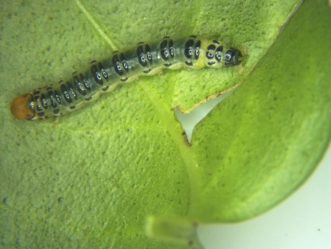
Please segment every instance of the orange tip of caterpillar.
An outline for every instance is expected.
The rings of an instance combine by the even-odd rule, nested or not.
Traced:
[[[33,118],[34,117],[34,113],[29,108],[29,102],[31,98],[31,96],[29,93],[28,95],[24,95],[16,97],[11,104],[11,111],[15,118],[19,120],[29,120]]]

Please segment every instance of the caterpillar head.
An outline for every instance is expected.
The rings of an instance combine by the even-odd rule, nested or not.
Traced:
[[[19,120],[30,120],[34,118],[34,113],[29,107],[31,100],[32,95],[28,94],[27,95],[19,96],[14,99],[11,105],[11,111],[14,117]]]

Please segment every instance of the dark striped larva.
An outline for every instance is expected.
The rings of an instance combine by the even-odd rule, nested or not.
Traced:
[[[237,49],[225,46],[218,41],[212,40],[198,39],[195,35],[186,39],[176,41],[168,37],[163,38],[159,44],[152,45],[145,43],[139,43],[135,49],[127,52],[115,52],[110,60],[97,63],[93,61],[89,71],[84,74],[77,74],[69,81],[37,89],[30,93],[15,98],[11,106],[11,111],[16,118],[22,120],[34,120],[63,115],[72,110],[76,109],[92,98],[93,96],[111,89],[119,83],[131,81],[143,75],[153,75],[165,68],[176,69],[186,66],[186,67],[198,69],[206,67],[217,68],[238,65],[241,61],[242,56],[241,52]]]

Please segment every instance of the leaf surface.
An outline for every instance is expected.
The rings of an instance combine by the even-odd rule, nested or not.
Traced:
[[[325,1],[305,2],[275,43],[280,30],[299,5],[300,1],[223,1],[122,1],[70,2],[60,1],[4,2],[0,16],[0,82],[2,88],[0,102],[1,119],[0,166],[0,226],[2,231],[0,245],[5,248],[150,248],[183,248],[147,238],[144,229],[146,220],[151,214],[155,217],[176,217],[203,222],[238,221],[252,217],[265,211],[287,196],[305,180],[315,167],[330,139],[331,118],[330,49],[331,34],[329,30],[330,10]],[[164,36],[182,37],[194,34],[209,38],[216,38],[241,49],[247,57],[242,67],[225,70],[172,71],[153,77],[140,79],[100,98],[96,103],[57,121],[35,122],[14,121],[9,111],[9,103],[14,96],[44,85],[69,78],[72,72],[87,69],[89,60],[110,58],[112,50],[108,42],[99,35],[101,30],[118,49],[133,48],[138,41],[156,42]],[[219,105],[195,130],[192,147],[186,143],[180,126],[174,116],[173,108],[177,106],[186,111],[210,97],[239,84],[237,91]],[[82,11],[77,2],[81,4],[98,25],[99,32]]]

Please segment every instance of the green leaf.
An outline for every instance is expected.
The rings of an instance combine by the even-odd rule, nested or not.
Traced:
[[[306,1],[298,13],[293,19],[268,53],[259,63],[255,70],[245,81],[235,94],[228,98],[212,112],[198,128],[193,139],[193,150],[197,156],[197,160],[200,167],[198,188],[201,192],[201,198],[207,197],[211,200],[219,200],[207,202],[197,201],[196,215],[210,221],[239,221],[259,214],[267,210],[290,194],[305,181],[314,169],[330,141],[331,131],[331,74],[330,70],[331,60],[329,49],[331,42],[331,33],[329,27],[331,19],[331,13],[325,1]]]
[[[157,238],[183,243],[195,243],[194,222],[240,221],[264,212],[286,197],[305,180],[315,167],[330,139],[331,134],[330,33],[331,10],[323,0],[305,2],[276,41],[280,30],[299,5],[300,1],[214,1],[124,1],[70,2],[3,2],[0,17],[0,82],[2,89],[0,96],[1,127],[0,158],[0,247],[5,248],[182,248],[186,245],[171,245]],[[14,120],[9,111],[9,102],[18,94],[62,79],[68,79],[72,72],[87,69],[89,60],[110,58],[113,46],[119,49],[133,48],[138,41],[157,41],[165,35],[176,37],[192,35],[219,39],[244,51],[246,61],[240,68],[215,70],[174,71],[148,78],[143,78],[120,88],[80,111],[56,121],[44,122],[19,122]],[[210,96],[216,96],[238,85],[237,90],[200,123],[194,133],[192,146],[187,144],[172,109],[177,106],[186,111]],[[153,239],[149,239],[145,234],[146,222]],[[95,21],[94,27],[88,17]]]

